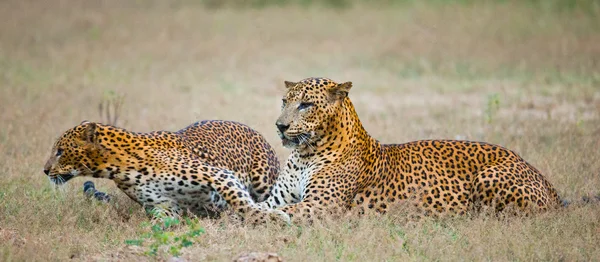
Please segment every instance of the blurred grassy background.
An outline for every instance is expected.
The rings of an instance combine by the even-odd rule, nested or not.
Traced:
[[[260,131],[275,147],[282,162],[289,152],[281,146],[273,125],[280,107],[284,80],[296,81],[313,75],[355,83],[350,95],[367,130],[382,142],[395,143],[431,138],[453,138],[488,141],[511,148],[541,170],[567,199],[576,200],[587,194],[598,194],[600,185],[600,2],[592,0],[482,1],[403,0],[250,1],[116,1],[0,1],[0,153],[0,260],[104,260],[143,259],[136,250],[125,246],[122,241],[138,236],[144,229],[138,225],[145,220],[142,210],[123,195],[108,181],[96,181],[100,188],[116,195],[117,202],[110,206],[91,204],[81,198],[82,178],[74,179],[65,189],[53,191],[41,170],[57,135],[84,120],[103,121],[97,110],[99,102],[117,96],[125,96],[119,125],[134,131],[175,130],[202,119],[227,119],[243,122]],[[484,217],[414,223],[397,222],[398,216],[388,215],[375,219],[331,221],[305,228],[247,228],[219,221],[201,220],[207,230],[201,243],[185,250],[184,259],[229,260],[239,253],[249,251],[272,251],[291,261],[380,260],[599,260],[600,209],[596,204],[553,212],[536,218],[501,221]]]

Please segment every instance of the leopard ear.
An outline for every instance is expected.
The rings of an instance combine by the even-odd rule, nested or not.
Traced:
[[[79,125],[83,125],[89,123],[91,123],[87,120],[83,120]]]
[[[286,88],[288,88],[288,89],[293,87],[297,85],[297,83],[289,81],[284,81]]]
[[[82,140],[88,143],[95,144],[97,141],[97,124],[95,123],[88,122],[83,125],[85,125],[84,128],[82,135]]]
[[[349,92],[352,87],[352,82],[346,82],[344,83],[338,84],[332,88],[331,87],[330,92],[335,100],[342,100],[347,97]]]

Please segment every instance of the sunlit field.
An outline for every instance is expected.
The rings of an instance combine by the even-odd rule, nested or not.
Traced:
[[[499,218],[483,214],[452,218],[410,220],[408,211],[328,219],[309,225],[282,226],[273,224],[255,227],[234,222],[227,216],[216,220],[202,219],[167,229],[164,235],[178,236],[199,230],[191,245],[179,249],[181,260],[229,261],[249,252],[273,252],[285,261],[442,261],[600,261],[600,203],[582,204],[582,197],[600,194],[600,4],[596,1],[370,1],[246,1],[244,5],[236,1],[11,1],[0,1],[0,214],[0,261],[45,260],[169,260],[171,244],[160,245],[156,254],[150,254],[150,239],[137,243],[152,230],[143,209],[118,190],[110,180],[94,180],[98,189],[114,196],[109,205],[85,199],[81,188],[87,178],[75,178],[62,188],[54,188],[41,171],[54,141],[61,133],[85,120],[108,122],[106,115],[99,112],[99,103],[122,98],[117,125],[133,131],[177,130],[202,119],[223,119],[239,121],[261,132],[276,149],[282,163],[290,152],[282,147],[274,126],[285,90],[283,80],[296,81],[313,76],[329,77],[338,82],[352,81],[354,86],[349,95],[367,131],[383,143],[399,143],[422,139],[446,138],[485,141],[511,148],[544,173],[562,197],[574,203],[566,208],[526,218]]]

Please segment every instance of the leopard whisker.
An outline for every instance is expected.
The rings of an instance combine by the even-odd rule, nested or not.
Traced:
[[[298,137],[300,137],[301,141],[302,144],[306,144],[308,148],[312,150],[312,151],[316,151],[315,147],[312,144],[313,141],[312,140],[307,134],[302,134]]]
[[[309,137],[307,140],[307,144],[308,146],[313,152],[317,150],[316,149],[312,143],[312,141]]]
[[[57,190],[56,189],[56,185],[53,181],[48,175],[47,177],[48,181],[50,184],[53,191]]]
[[[63,175],[59,175],[57,176],[59,180],[61,185],[64,185],[66,181],[65,180],[62,176]],[[61,188],[62,190],[62,187]]]
[[[91,173],[93,173],[93,172],[86,164],[82,162],[81,164]]]

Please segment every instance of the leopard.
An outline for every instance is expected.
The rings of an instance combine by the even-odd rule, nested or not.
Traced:
[[[348,95],[352,87],[352,82],[337,83],[328,78],[312,77],[297,82],[285,81],[286,92],[282,99],[281,113],[275,124],[283,146],[292,150],[284,165],[269,198],[260,204],[265,207],[283,211],[294,219],[313,219],[326,212],[355,210],[385,213],[397,206],[408,203],[413,204],[422,215],[453,214],[459,215],[485,209],[496,213],[511,209],[518,214],[526,214],[553,209],[561,205],[561,200],[555,188],[541,172],[513,151],[499,145],[476,141],[440,139],[422,140],[396,144],[382,144],[365,130]]]
[[[206,120],[194,123],[178,131],[155,131],[147,133],[134,132],[121,128],[96,122],[83,121],[78,125],[64,132],[55,142],[43,171],[53,184],[62,185],[76,177],[88,177],[112,180],[121,191],[144,208],[153,219],[159,217],[175,217],[190,213],[202,217],[215,217],[230,208],[234,212],[255,220],[258,224],[260,219],[279,219],[285,221],[289,220],[288,216],[280,211],[266,209],[256,204],[267,199],[279,173],[280,164],[274,149],[261,134],[248,126],[234,121],[218,120]]]

